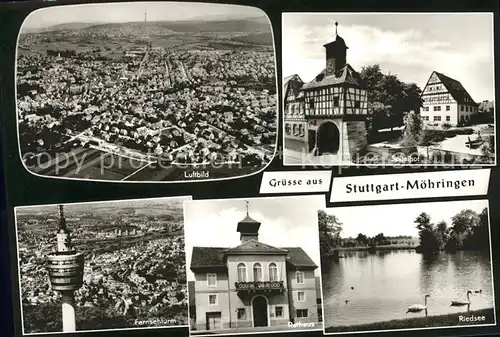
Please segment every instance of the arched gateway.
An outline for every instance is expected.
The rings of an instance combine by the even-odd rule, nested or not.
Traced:
[[[327,154],[337,154],[340,144],[340,133],[338,128],[334,123],[330,121],[326,121],[319,126],[317,134],[317,143],[318,155]]]

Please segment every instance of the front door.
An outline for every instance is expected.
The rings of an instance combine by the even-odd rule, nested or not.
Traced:
[[[268,314],[267,301],[265,297],[261,296],[258,296],[253,299],[252,307],[253,311],[253,315],[254,327],[257,327],[268,326]]]
[[[206,313],[206,329],[209,330],[221,330],[222,328],[221,324],[222,324],[221,316],[221,312],[210,312]]]

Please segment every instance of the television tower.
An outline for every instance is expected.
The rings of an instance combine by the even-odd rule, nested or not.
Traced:
[[[63,332],[72,332],[76,331],[75,307],[74,298],[74,291],[82,287],[83,282],[84,260],[84,255],[76,251],[71,242],[70,232],[67,228],[64,213],[63,206],[59,204],[59,226],[57,234],[57,252],[47,255],[49,277],[52,289],[61,293],[62,297],[62,314]]]

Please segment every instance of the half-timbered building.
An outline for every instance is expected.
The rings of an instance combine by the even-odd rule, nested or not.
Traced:
[[[333,154],[338,156],[340,161],[350,161],[357,154],[363,151],[367,145],[366,132],[366,118],[368,114],[367,90],[359,74],[346,62],[347,46],[343,38],[338,35],[336,30],[334,40],[324,45],[326,56],[326,67],[311,81],[302,85],[300,93],[296,94],[290,88],[285,93],[285,112],[284,117],[285,139],[285,149],[297,139],[297,133],[301,142],[302,151],[310,152],[315,156],[326,154]],[[294,114],[291,105],[291,98],[292,94],[294,98],[293,104],[304,108]],[[300,137],[301,132],[294,133],[294,124],[298,128],[302,125],[304,136]],[[292,81],[293,77],[288,82]]]
[[[421,96],[423,103],[421,110],[421,114],[422,118],[425,123],[438,126],[438,125],[449,124],[450,126],[465,125],[471,122],[471,118],[478,113],[478,104],[472,98],[460,82],[441,73],[433,71],[423,91]]]

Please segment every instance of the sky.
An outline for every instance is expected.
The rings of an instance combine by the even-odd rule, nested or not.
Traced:
[[[494,99],[493,15],[486,13],[419,14],[327,13],[289,13],[282,16],[282,33],[283,77],[297,73],[306,83],[310,81],[325,68],[325,53],[323,45],[333,40],[335,32],[335,21],[339,22],[338,33],[345,41],[348,47],[347,54],[347,61],[355,70],[360,71],[362,66],[379,64],[383,73],[396,74],[403,82],[415,82],[423,89],[433,70],[440,72],[461,82],[472,97],[477,102]]]
[[[202,20],[216,17],[221,18],[241,19],[247,17],[256,17],[266,15],[263,11],[254,7],[220,4],[199,3],[161,2],[132,2],[127,3],[88,4],[78,5],[59,6],[42,9],[32,12],[27,18],[23,24],[23,29],[33,29],[44,28],[59,24],[76,22],[115,23],[144,21],[144,14],[147,10],[147,21],[189,20],[198,19]]]
[[[280,197],[186,201],[184,205],[184,210],[186,255],[188,272],[188,280],[194,280],[194,275],[189,269],[191,261],[192,246],[213,247],[237,247],[240,243],[240,237],[237,231],[237,223],[245,218],[246,212],[246,199],[249,203],[249,215],[255,220],[261,222],[258,241],[277,247],[301,247],[318,266],[320,265],[319,241],[317,221],[317,211],[325,207],[325,198],[322,194],[318,196]],[[318,267],[315,274],[320,275]]]
[[[451,218],[464,209],[470,209],[480,214],[483,209],[488,207],[488,200],[455,201],[449,202],[418,203],[387,205],[369,206],[362,206],[331,208],[325,210],[326,214],[335,215],[342,224],[342,228],[341,237],[346,238],[351,237],[355,238],[360,233],[372,237],[382,232],[386,236],[393,236],[404,235],[417,236],[414,220],[423,212],[427,213],[430,217],[433,224],[445,220],[450,227],[451,222]]]

